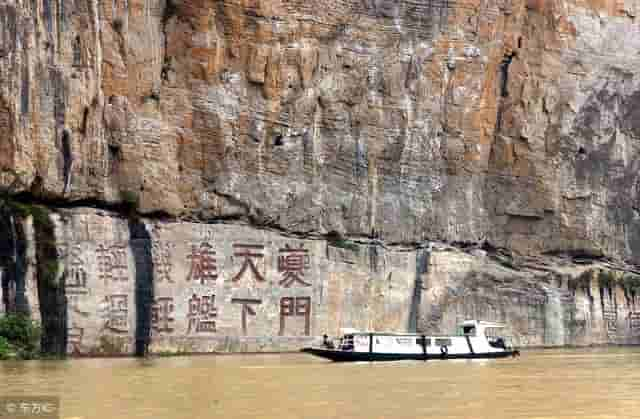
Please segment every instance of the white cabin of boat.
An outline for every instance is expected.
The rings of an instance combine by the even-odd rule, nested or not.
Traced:
[[[461,355],[487,354],[505,352],[511,349],[506,343],[505,339],[496,335],[494,330],[504,328],[502,324],[490,322],[473,320],[466,320],[458,325],[458,334],[454,336],[433,336],[411,333],[364,332],[353,329],[341,329],[342,335],[335,346],[326,341],[325,346],[334,346],[335,350],[363,353],[444,355],[450,356]]]

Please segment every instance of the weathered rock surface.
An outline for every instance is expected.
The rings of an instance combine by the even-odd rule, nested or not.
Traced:
[[[638,2],[508,1],[268,1],[158,0],[65,2],[48,0],[41,2],[2,2],[0,32],[0,166],[21,172],[35,193],[50,199],[83,200],[112,203],[136,197],[145,213],[158,212],[204,219],[237,217],[293,231],[324,234],[333,231],[361,237],[377,231],[387,242],[483,241],[524,252],[569,251],[636,259],[637,254],[637,127],[638,78],[635,70],[640,39],[634,18]]]
[[[142,353],[178,353],[293,350],[309,344],[323,334],[337,335],[341,327],[354,327],[363,330],[419,330],[428,333],[451,333],[459,321],[470,318],[499,321],[508,325],[506,332],[518,346],[547,346],[609,344],[640,344],[640,275],[606,262],[577,263],[561,258],[516,258],[494,249],[471,248],[465,251],[443,244],[431,244],[425,248],[385,247],[380,241],[308,240],[237,224],[207,224],[123,218],[103,210],[73,209],[53,214],[58,252],[55,280],[64,287],[66,302],[67,352],[76,355],[109,355]],[[38,291],[43,288],[35,262],[31,261],[25,273],[25,292],[33,313],[41,309],[43,320],[52,316],[50,310],[38,306]],[[34,227],[25,229],[28,243],[34,243]]]
[[[187,249],[209,222],[227,221],[226,226],[212,226],[225,272],[233,269],[231,241],[265,245],[264,272],[274,282],[278,248],[294,233],[292,244],[308,246],[312,277],[311,335],[345,326],[444,328],[471,312],[513,320],[512,305],[522,306],[520,325],[513,330],[522,344],[588,344],[632,339],[631,326],[623,326],[623,318],[634,311],[633,298],[622,301],[622,274],[640,261],[638,169],[640,82],[637,72],[640,32],[636,17],[639,1],[347,0],[336,1],[222,0],[37,1],[0,0],[0,183],[7,187],[16,171],[24,181],[20,200],[46,203],[77,224],[73,229],[56,220],[59,246],[80,246],[92,292],[86,322],[87,336],[80,352],[92,352],[109,333],[98,328],[97,306],[109,296],[126,296],[129,329],[115,347],[128,352],[154,327],[150,319],[136,320],[134,314],[147,313],[159,298],[175,298],[176,338],[156,336],[151,341],[160,348],[208,349],[235,346],[239,308],[228,298],[239,298],[221,276],[211,290],[220,305],[221,333],[202,340],[189,338],[185,330]],[[430,253],[434,271],[416,310],[416,269],[373,271],[359,262],[337,269],[321,243],[336,234],[365,241],[373,238],[390,249],[406,248],[412,264],[430,242],[504,249],[517,257],[535,257],[555,267],[554,254],[610,259],[621,270],[611,294],[597,292],[597,267],[589,286],[570,291],[557,272],[544,279],[537,270],[500,268],[491,258],[452,251]],[[279,335],[278,299],[291,297],[270,286],[254,289],[267,308],[241,308],[246,315],[263,309],[263,318],[245,316],[247,328],[268,341],[247,347],[286,347]],[[371,311],[349,308],[347,284],[337,300],[323,300],[319,290],[337,275],[336,284],[394,283],[394,291],[381,291],[384,309],[376,308],[377,294],[352,294]],[[96,248],[120,245],[128,262],[128,280],[113,286],[100,277]],[[174,252],[175,287],[163,287],[152,250],[167,244],[182,250]],[[116,213],[90,210],[89,206],[116,209],[137,204],[141,225],[121,219]],[[607,298],[614,302],[618,335],[610,339],[603,325]],[[104,230],[81,236],[83,217],[104,219]],[[3,293],[20,296],[29,292],[26,284],[11,285],[3,273]],[[35,272],[37,243],[27,243],[34,255],[19,263]],[[172,232],[170,238],[154,236],[156,223]],[[577,278],[583,269],[576,265],[566,275]]]
[[[386,251],[378,245],[359,246],[353,243],[328,245],[325,241],[296,239],[272,232],[256,230],[248,226],[219,224],[211,225],[123,219],[107,212],[84,209],[63,212],[54,216],[59,258],[58,281],[64,285],[67,301],[69,352],[76,354],[108,354],[133,353],[139,341],[150,342],[153,352],[250,351],[296,349],[327,332],[337,334],[340,327],[350,327],[404,330],[409,326],[415,280],[415,251]],[[26,275],[27,290],[34,290],[37,279],[31,268]],[[28,300],[36,302],[37,294],[28,291]]]

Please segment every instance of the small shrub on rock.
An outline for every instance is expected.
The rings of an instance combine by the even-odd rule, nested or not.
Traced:
[[[0,358],[7,357],[14,352],[19,358],[28,359],[37,357],[39,350],[39,344],[41,332],[40,327],[27,316],[18,314],[10,314],[0,318]]]

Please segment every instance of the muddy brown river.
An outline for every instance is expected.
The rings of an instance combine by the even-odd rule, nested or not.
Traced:
[[[110,419],[255,418],[389,418],[486,418],[497,419],[536,418],[640,418],[640,348],[609,348],[601,349],[523,351],[519,359],[342,364],[335,364],[303,354],[210,356],[139,359],[85,359],[64,361],[0,362],[0,395],[58,395],[61,399],[62,418]]]

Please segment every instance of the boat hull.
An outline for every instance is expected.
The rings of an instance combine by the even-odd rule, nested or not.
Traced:
[[[463,359],[487,359],[513,357],[520,355],[517,350],[498,352],[457,354],[418,354],[396,353],[362,352],[345,351],[316,348],[305,348],[301,351],[336,362],[375,362],[386,361],[417,360],[421,361],[434,360]]]

